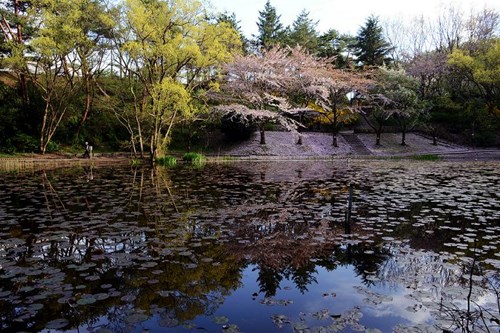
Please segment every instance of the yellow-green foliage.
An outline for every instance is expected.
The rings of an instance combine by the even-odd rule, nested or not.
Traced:
[[[137,0],[125,0],[127,25],[124,31],[130,31],[135,38],[125,42],[122,49],[132,59],[143,66],[142,70],[134,72],[143,85],[149,100],[148,106],[151,110],[144,110],[150,115],[143,127],[150,126],[152,130],[152,152],[160,151],[169,141],[171,130],[180,117],[191,117],[200,110],[200,103],[195,103],[194,98],[202,98],[199,90],[217,89],[217,85],[211,84],[222,63],[232,60],[234,50],[242,49],[238,33],[226,23],[215,24],[208,21],[201,2],[188,0],[172,0],[168,1],[158,0],[145,1]]]
[[[454,50],[448,57],[448,64],[457,69],[466,82],[470,82],[474,86],[480,86],[478,92],[482,92],[490,112],[500,114],[496,101],[499,97],[498,92],[498,88],[500,85],[500,39],[495,39],[488,42],[475,52],[470,52],[466,50],[458,49]]]
[[[449,64],[470,72],[473,76],[474,80],[482,84],[491,84],[500,85],[500,40],[494,40],[485,52],[479,52],[475,55],[470,55],[466,51],[459,49],[454,50],[450,55],[448,60]]]
[[[98,2],[91,0],[38,0],[33,2],[31,17],[38,17],[43,23],[39,31],[38,36],[33,39],[31,46],[40,54],[46,57],[61,56],[66,55],[76,49],[85,49],[87,52],[94,47],[96,43],[95,36],[90,36],[89,32],[95,30],[102,32],[107,29],[111,29],[114,25],[114,21],[110,15]]]

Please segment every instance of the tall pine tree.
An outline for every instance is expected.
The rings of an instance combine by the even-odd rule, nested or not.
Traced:
[[[360,29],[356,38],[356,43],[353,45],[356,51],[355,52],[359,66],[380,66],[393,60],[388,55],[392,49],[391,45],[384,40],[381,27],[379,25],[378,17],[370,16],[366,21],[365,25]]]
[[[336,29],[331,29],[319,36],[318,40],[319,42],[317,56],[324,58],[333,58],[334,60],[333,64],[338,68],[344,68],[351,67],[352,63],[352,55],[353,53],[352,46],[355,42],[355,37],[350,35],[340,34]]]
[[[257,47],[262,47],[266,49],[269,49],[275,45],[283,42],[284,34],[284,29],[282,24],[280,21],[280,15],[277,15],[276,9],[271,4],[269,0],[266,3],[263,11],[259,11],[259,16],[257,24],[259,33],[259,35],[253,37],[256,37],[256,41]]]
[[[289,36],[289,44],[293,47],[299,45],[305,49],[310,53],[316,53],[318,50],[319,41],[318,40],[318,33],[316,29],[317,22],[315,22],[309,18],[309,13],[304,9],[297,17],[292,26],[292,30]]]

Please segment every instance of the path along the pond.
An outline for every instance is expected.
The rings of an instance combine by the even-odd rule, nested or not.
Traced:
[[[334,156],[369,157],[403,157],[419,155],[436,155],[448,159],[477,159],[500,160],[500,149],[474,149],[439,140],[437,145],[432,145],[432,140],[418,134],[412,133],[407,134],[405,147],[401,145],[401,133],[384,133],[381,138],[381,145],[376,146],[374,134],[341,133],[338,137],[338,147],[333,147],[331,134],[314,132],[302,133],[302,145],[297,144],[298,138],[298,133],[286,132],[266,132],[266,145],[260,145],[260,137],[257,132],[248,140],[229,147],[221,147],[217,155],[225,156],[246,157],[259,159],[268,158],[318,158]]]

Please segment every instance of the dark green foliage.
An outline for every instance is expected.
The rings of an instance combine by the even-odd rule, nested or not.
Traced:
[[[354,45],[353,45],[356,50],[355,54],[359,65],[362,66],[380,66],[386,63],[386,64],[392,61],[388,55],[392,49],[391,45],[384,40],[381,27],[379,25],[378,17],[370,16],[366,21],[364,26],[360,28]]]
[[[334,58],[334,65],[338,68],[342,68],[351,67],[352,57],[353,51],[352,46],[355,42],[355,37],[348,35],[341,35],[338,31],[334,29],[330,29],[325,33],[318,37],[318,50],[317,52],[318,56],[325,58]]]
[[[268,49],[277,44],[283,43],[285,31],[281,22],[280,21],[280,15],[277,15],[276,9],[271,4],[269,0],[265,4],[263,11],[259,11],[259,16],[257,24],[258,28],[259,34],[256,38],[257,47],[263,47]]]
[[[0,82],[0,152],[12,154],[12,153],[29,152],[38,152],[38,142],[29,130],[29,116],[24,113],[21,100],[15,88],[11,87]]]
[[[316,26],[318,22],[314,22],[313,20],[309,18],[309,14],[306,10],[302,10],[293,23],[291,31],[288,37],[288,42],[291,47],[296,47],[294,46],[299,45],[310,53],[316,53],[318,50],[319,41],[318,38],[318,33],[316,30]]]

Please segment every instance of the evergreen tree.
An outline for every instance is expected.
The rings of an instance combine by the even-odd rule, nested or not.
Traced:
[[[247,54],[249,50],[249,41],[244,35],[239,24],[240,22],[236,17],[235,13],[230,13],[226,12],[220,13],[216,18],[216,22],[219,23],[226,23],[238,33],[242,46],[242,50],[244,54]]]
[[[355,42],[355,37],[350,35],[340,34],[336,29],[330,29],[318,38],[318,56],[324,58],[334,58],[333,64],[338,68],[345,68],[351,66],[353,50],[352,51],[352,46]]]
[[[360,66],[380,66],[393,60],[388,55],[392,49],[391,45],[384,40],[381,27],[379,25],[378,17],[370,16],[366,21],[365,26],[360,29],[356,38],[356,42],[353,46],[356,50],[354,53]]]
[[[276,9],[271,4],[269,0],[266,3],[263,11],[259,11],[259,16],[257,24],[258,26],[259,36],[253,36],[257,38],[256,42],[258,47],[262,47],[266,49],[270,49],[273,45],[279,44],[283,42],[284,34],[284,29],[282,24],[280,21],[280,15],[277,15]]]
[[[317,22],[313,22],[309,17],[309,13],[304,9],[297,17],[295,21],[293,22],[292,29],[289,36],[289,44],[293,47],[299,45],[311,53],[316,53],[318,50],[319,41],[318,40],[318,33],[316,29]]]

